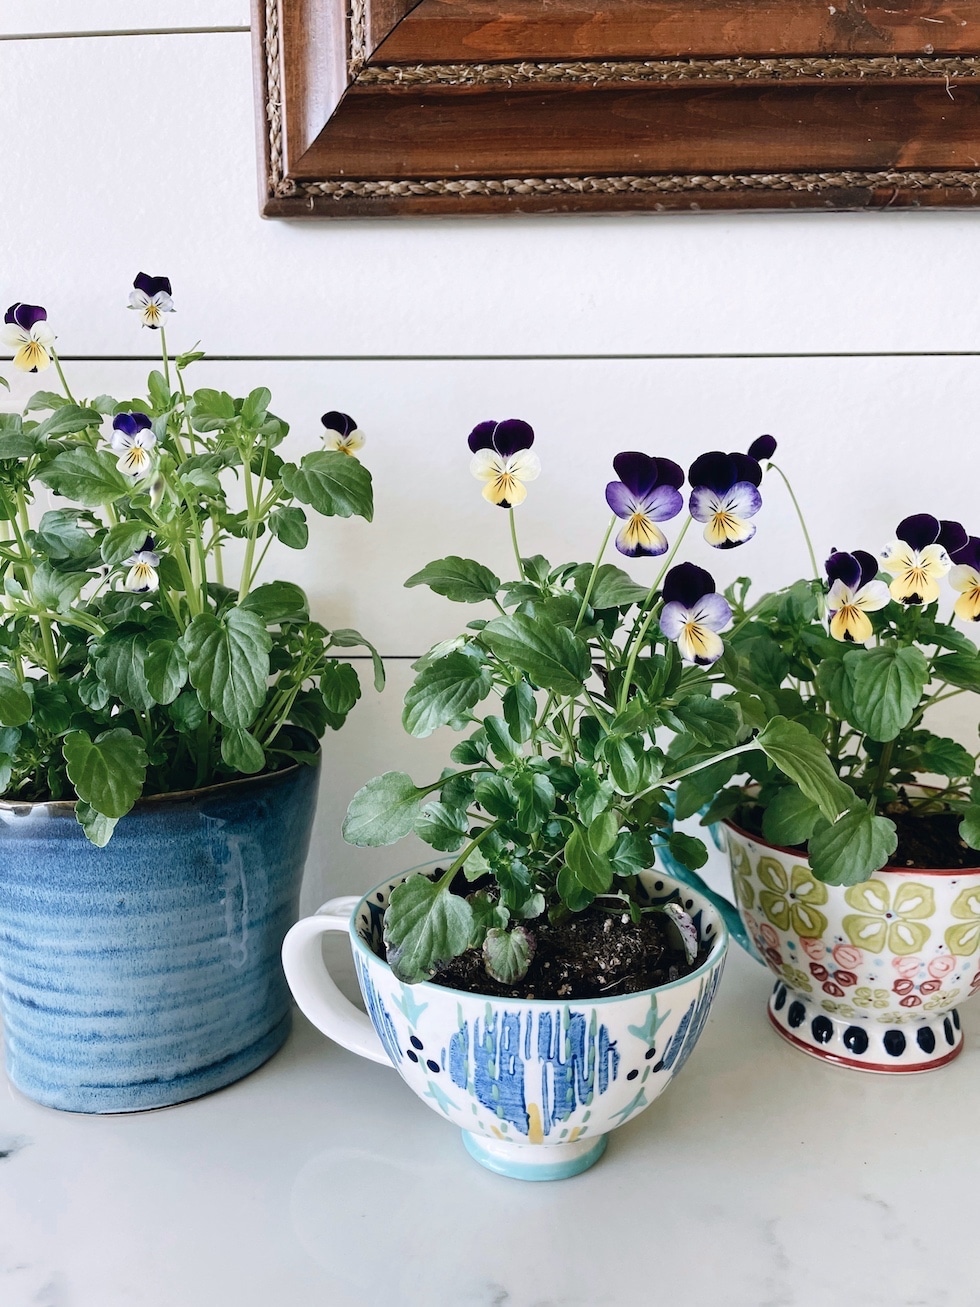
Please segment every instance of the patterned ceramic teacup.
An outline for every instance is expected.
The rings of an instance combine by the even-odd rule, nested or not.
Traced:
[[[497,999],[429,984],[408,985],[398,981],[379,953],[383,914],[390,892],[406,875],[384,883],[362,898],[335,899],[293,927],[283,945],[283,962],[287,980],[301,1010],[325,1034],[357,1054],[393,1066],[425,1103],[462,1128],[465,1147],[479,1163],[500,1174],[528,1180],[560,1179],[583,1171],[601,1157],[608,1132],[637,1114],[663,1092],[685,1062],[702,1031],[721,976],[729,940],[724,920],[707,898],[659,872],[647,872],[642,877],[651,902],[663,901],[678,889],[709,956],[695,971],[680,980],[635,994],[584,1001]],[[343,997],[324,967],[320,943],[323,933],[348,932],[367,1017]]]
[[[885,867],[867,881],[850,887],[827,885],[815,879],[805,857],[796,850],[772,846],[726,822],[733,883],[741,919],[761,957],[778,978],[769,1003],[769,1018],[780,1034],[798,1048],[829,1061],[865,1070],[887,1072],[927,1071],[947,1063],[962,1050],[962,1034],[956,1005],[980,989],[980,871]]]

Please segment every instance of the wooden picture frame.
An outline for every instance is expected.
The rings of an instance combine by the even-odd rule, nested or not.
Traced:
[[[496,0],[253,0],[256,79],[262,161],[262,211],[265,215],[334,217],[730,209],[841,209],[972,206],[980,202],[980,0],[640,0]]]

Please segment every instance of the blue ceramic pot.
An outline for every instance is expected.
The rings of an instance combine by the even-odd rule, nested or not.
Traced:
[[[104,850],[89,844],[75,819],[73,803],[0,803],[0,999],[10,1080],[28,1097],[53,1108],[92,1113],[142,1110],[181,1102],[227,1085],[257,1068],[281,1047],[290,1029],[290,999],[279,958],[283,936],[295,919],[316,802],[318,767],[296,765],[275,774],[235,780],[205,789],[142,799],[122,821]]]

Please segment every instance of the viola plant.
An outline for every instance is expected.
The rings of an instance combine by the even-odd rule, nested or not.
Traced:
[[[102,846],[139,796],[179,791],[315,759],[315,743],[329,727],[338,730],[361,694],[358,673],[337,651],[363,645],[373,654],[376,685],[384,684],[380,660],[358,631],[326,628],[312,617],[302,588],[282,580],[259,581],[260,568],[273,541],[299,551],[308,544],[308,509],[327,517],[373,517],[371,473],[353,456],[365,440],[347,415],[330,413],[323,446],[291,462],[279,452],[289,426],[271,410],[271,392],[258,387],[242,398],[211,388],[189,389],[188,372],[203,356],[197,349],[170,357],[163,323],[174,310],[170,281],[140,273],[129,299],[144,325],[160,333],[161,367],[150,372],[145,397],[75,399],[62,370],[44,308],[15,303],[6,315],[5,341],[15,347],[14,367],[32,372],[54,364],[64,389],[34,393],[23,412],[0,414],[0,794],[13,801],[77,799],[76,814],[90,840]],[[337,444],[339,421],[348,445]]]
[[[397,976],[411,984],[432,977],[469,950],[481,951],[488,976],[506,985],[527,974],[542,928],[566,922],[590,909],[635,922],[653,912],[638,873],[656,866],[659,847],[692,871],[708,858],[704,842],[672,828],[673,808],[690,798],[690,786],[719,788],[745,766],[744,754],[757,753],[834,824],[860,800],[838,779],[823,747],[806,725],[773,712],[759,730],[762,705],[753,685],[726,685],[722,667],[739,615],[706,570],[676,557],[691,522],[703,523],[708,542],[720,549],[739,547],[751,538],[762,503],[763,464],[775,446],[767,437],[748,454],[713,451],[696,460],[688,475],[672,460],[632,450],[617,454],[604,497],[613,514],[594,562],[553,564],[539,554],[524,556],[518,545],[515,511],[540,469],[527,422],[481,422],[469,436],[473,475],[484,482],[483,497],[508,512],[517,574],[507,581],[476,560],[451,554],[428,565],[405,582],[484,612],[417,662],[402,721],[409,734],[425,738],[444,725],[464,734],[451,753],[452,766],[422,786],[404,772],[389,772],[368,782],[351,800],[343,833],[353,845],[385,846],[413,832],[446,858],[439,872],[411,876],[392,892],[383,927],[388,959]],[[641,581],[603,558],[614,531],[619,552],[648,570]],[[697,936],[678,902],[667,906],[690,956]],[[686,515],[683,485],[690,482]]]

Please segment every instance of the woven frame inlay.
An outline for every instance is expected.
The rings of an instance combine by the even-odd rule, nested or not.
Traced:
[[[469,178],[294,181],[285,175],[283,155],[282,98],[282,60],[278,0],[264,0],[265,113],[268,130],[268,195],[274,199],[331,199],[341,205],[347,198],[372,199],[448,196],[460,198],[606,194],[689,195],[694,205],[698,193],[709,195],[727,191],[818,192],[845,189],[873,191],[883,188],[967,190],[975,197],[980,189],[980,170],[903,170],[704,174],[675,174],[510,178]],[[496,64],[474,65],[367,66],[366,0],[350,0],[348,74],[361,85],[455,85],[531,81],[775,81],[853,77],[888,80],[913,78],[944,81],[980,78],[980,57],[906,58],[894,57],[667,60]]]

